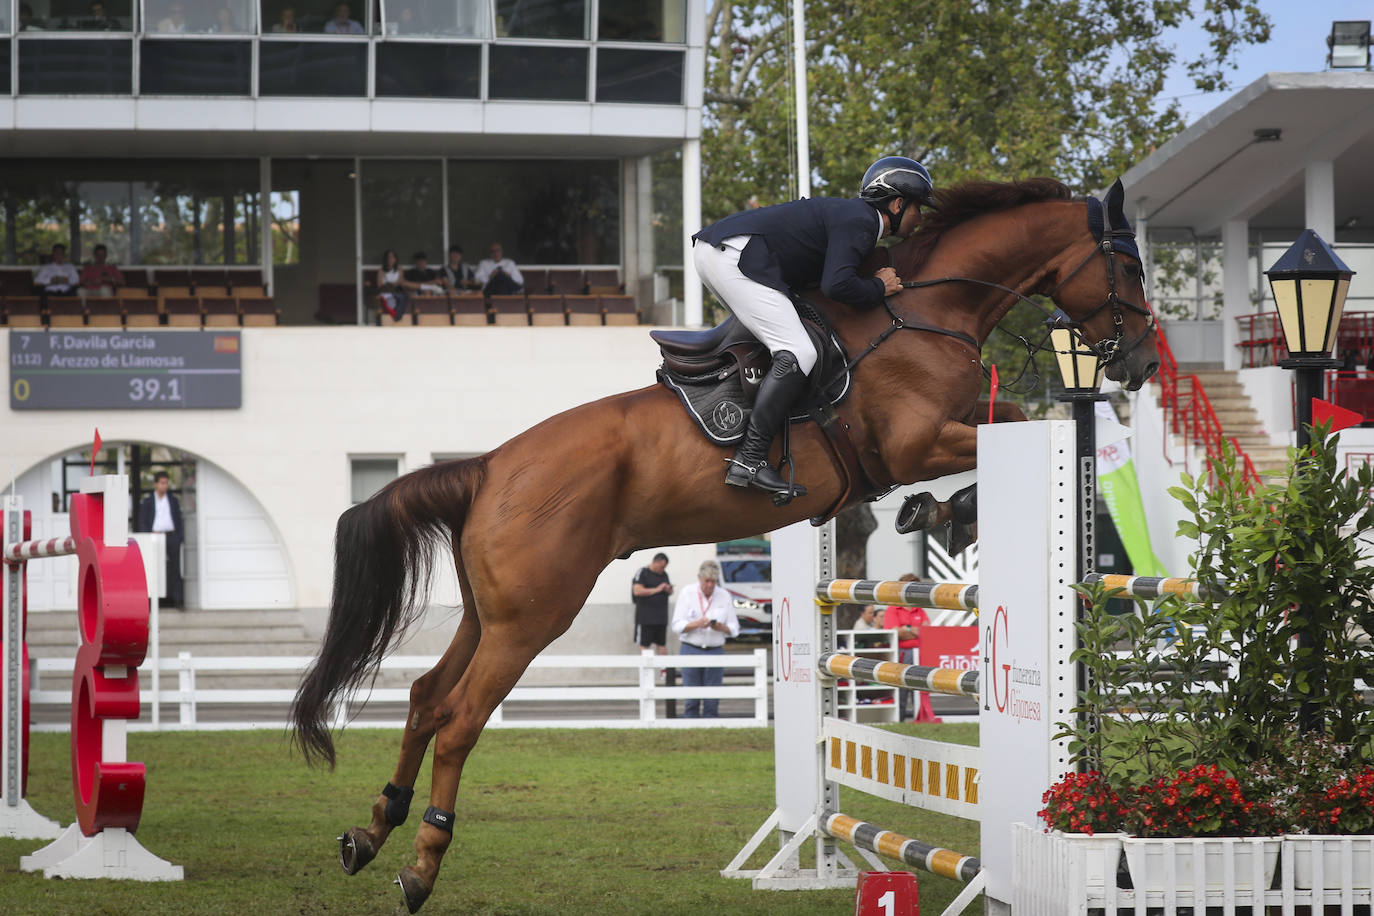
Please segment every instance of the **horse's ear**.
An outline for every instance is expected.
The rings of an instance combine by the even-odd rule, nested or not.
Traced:
[[[1120,231],[1131,231],[1132,227],[1124,212],[1124,187],[1119,177],[1109,189],[1104,200],[1108,229]]]

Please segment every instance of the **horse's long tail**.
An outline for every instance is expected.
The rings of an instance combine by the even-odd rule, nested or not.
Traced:
[[[485,460],[476,458],[428,466],[397,479],[365,502],[343,512],[336,528],[334,581],[330,612],[321,652],[306,673],[298,689],[291,712],[296,741],[310,764],[323,760],[333,767],[335,752],[329,726],[334,705],[373,677],[391,643],[400,639],[425,609],[436,549],[457,540],[470,505],[485,476]]]

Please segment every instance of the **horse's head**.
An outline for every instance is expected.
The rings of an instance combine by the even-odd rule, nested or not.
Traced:
[[[1122,209],[1124,190],[1119,179],[1101,202],[1090,196],[1087,200],[1089,238],[1080,246],[1074,246],[1047,279],[1053,286],[1050,295],[1069,317],[1077,322],[1085,342],[1096,351],[1109,378],[1120,382],[1129,390],[1138,390],[1160,367],[1154,316],[1147,304],[1143,284],[1143,266],[1133,230]]]

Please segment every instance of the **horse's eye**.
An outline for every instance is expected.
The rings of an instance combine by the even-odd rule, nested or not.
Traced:
[[[1134,263],[1126,263],[1123,272],[1128,279],[1138,279],[1141,275],[1141,270],[1140,266]]]

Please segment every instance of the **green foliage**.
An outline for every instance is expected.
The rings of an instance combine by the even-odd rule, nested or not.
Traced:
[[[1050,174],[1083,191],[1101,186],[1182,127],[1178,103],[1159,100],[1167,71],[1180,60],[1171,38],[1175,29],[1202,27],[1212,37],[1206,53],[1183,62],[1199,90],[1223,89],[1235,55],[1245,44],[1268,41],[1270,25],[1255,0],[1099,0],[929,0],[903,5],[870,0],[812,0],[807,6],[808,90],[814,194],[851,196],[865,167],[877,156],[898,153],[922,158],[942,185],[968,178],[1004,179]],[[714,0],[709,9],[704,137],[704,213],[710,221],[755,201],[770,204],[793,198],[791,28],[789,0]]]
[[[1170,490],[1194,516],[1180,525],[1179,535],[1197,540],[1194,573],[1209,597],[1195,604],[1170,597],[1141,615],[1110,616],[1105,601],[1116,593],[1090,590],[1092,609],[1080,627],[1082,647],[1073,657],[1089,670],[1091,688],[1081,694],[1077,721],[1064,727],[1075,754],[1122,786],[1201,764],[1215,764],[1236,775],[1253,769],[1251,784],[1279,779],[1292,767],[1295,744],[1313,736],[1293,736],[1303,707],[1310,703],[1320,717],[1332,767],[1348,770],[1374,751],[1374,712],[1354,686],[1374,666],[1374,649],[1366,635],[1374,630],[1374,568],[1364,555],[1374,528],[1374,510],[1367,495],[1374,486],[1374,471],[1366,466],[1347,474],[1336,464],[1338,438],[1318,428],[1308,452],[1293,452],[1287,481],[1250,492],[1230,447],[1204,480],[1184,477],[1183,486]],[[1311,792],[1331,785],[1314,773]],[[1314,636],[1314,646],[1300,645],[1299,634]]]

